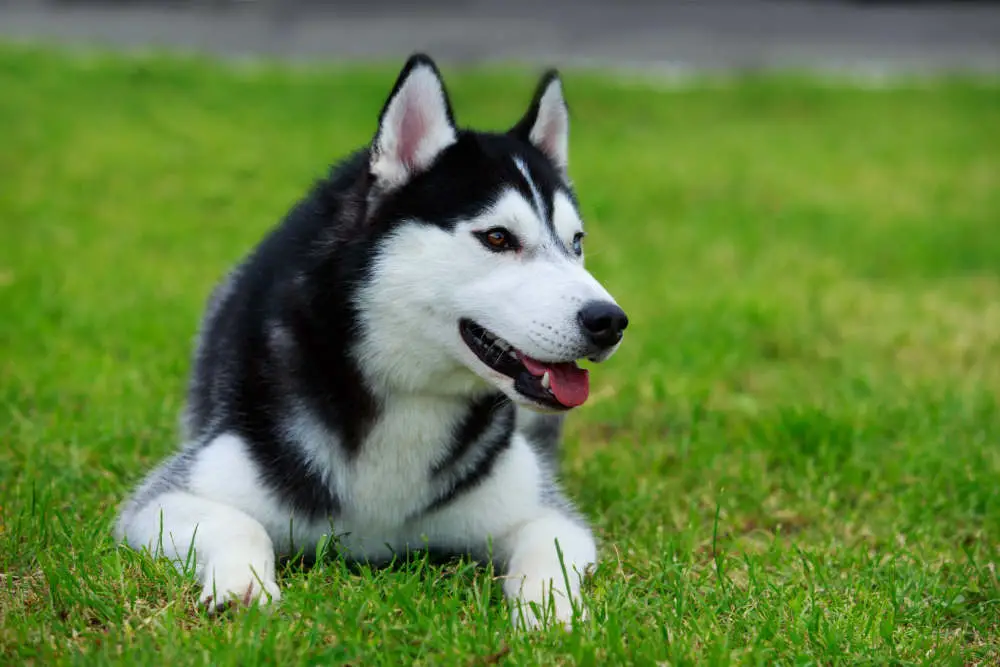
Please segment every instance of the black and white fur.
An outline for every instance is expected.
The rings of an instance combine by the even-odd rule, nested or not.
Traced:
[[[335,167],[213,292],[202,323],[184,419],[185,446],[151,473],[123,505],[115,535],[129,545],[182,561],[193,555],[204,603],[212,610],[231,600],[278,601],[275,556],[310,551],[331,534],[348,558],[379,562],[414,548],[493,559],[505,575],[504,592],[514,602],[554,603],[555,619],[567,624],[579,602],[581,577],[597,556],[592,532],[557,489],[555,455],[563,416],[519,391],[514,380],[485,364],[461,337],[459,321],[468,318],[497,336],[498,352],[515,349],[546,362],[607,358],[616,348],[625,324],[623,312],[614,337],[597,344],[581,322],[581,308],[593,303],[619,310],[608,293],[583,267],[579,244],[582,225],[567,174],[568,114],[559,77],[551,71],[542,80],[526,115],[506,134],[458,130],[438,69],[427,56],[415,55],[405,65],[380,116],[374,141]],[[501,226],[518,240],[520,250],[501,253],[483,245],[483,232]],[[526,605],[514,604],[515,620],[532,627],[541,621]]]

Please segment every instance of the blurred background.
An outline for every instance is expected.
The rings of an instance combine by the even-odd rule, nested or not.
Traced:
[[[334,58],[399,58],[416,49],[428,50],[443,62],[533,62],[657,70],[795,68],[879,72],[887,70],[996,70],[1000,64],[1000,3],[984,1],[701,0],[696,2],[580,0],[490,2],[486,0],[369,1],[265,0],[0,0],[0,36],[140,48],[160,47],[233,56],[258,55],[299,59]]]
[[[810,664],[1000,664],[1000,403],[1000,3],[802,0],[352,1],[0,0],[0,664],[194,664],[373,664],[472,664],[470,652],[492,665],[509,651],[511,664],[707,664]],[[195,613],[193,584],[117,550],[109,531],[116,506],[142,475],[175,449],[193,338],[210,289],[288,210],[332,161],[367,142],[403,59],[417,49],[440,61],[461,125],[506,130],[525,112],[538,69],[562,68],[572,114],[570,171],[587,225],[587,264],[631,316],[626,342],[612,360],[594,369],[591,399],[567,424],[563,469],[568,493],[597,529],[604,553],[594,587],[596,621],[585,631],[538,640],[506,637],[504,608],[481,603],[499,588],[487,577],[468,587],[462,576],[355,576],[333,564],[284,578],[283,612],[219,624]]]

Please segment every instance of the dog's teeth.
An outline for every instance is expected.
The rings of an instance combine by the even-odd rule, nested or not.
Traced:
[[[541,385],[543,388],[548,390],[550,387],[550,375],[547,370],[543,375],[541,381]]]

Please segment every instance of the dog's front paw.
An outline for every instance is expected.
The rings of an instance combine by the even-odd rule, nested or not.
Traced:
[[[578,621],[586,620],[587,616],[579,589],[572,590],[568,594],[563,585],[553,585],[548,581],[533,581],[525,579],[517,596],[511,598],[512,614],[512,622],[518,630],[532,630],[561,625],[567,631],[572,630],[574,619]]]
[[[596,560],[596,547],[592,536],[587,528],[565,516],[556,514],[543,516],[525,524],[510,536],[509,549],[510,557],[506,564],[504,590],[507,598],[513,602],[513,619],[515,626],[526,629],[560,625],[565,628],[572,628],[574,619],[586,618],[580,592],[587,570]]]
[[[278,585],[271,577],[264,578],[259,576],[249,568],[221,570],[213,570],[214,576],[208,578],[203,586],[199,603],[211,613],[216,613],[224,611],[235,605],[250,606],[254,604],[264,605],[278,602],[281,597]]]

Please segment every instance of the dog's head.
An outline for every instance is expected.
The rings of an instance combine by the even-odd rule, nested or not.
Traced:
[[[411,391],[473,394],[487,387],[499,389],[517,403],[541,411],[564,410],[583,404],[589,393],[588,373],[577,365],[578,360],[604,361],[618,348],[628,321],[623,310],[583,265],[584,228],[567,175],[569,118],[560,80],[553,70],[544,75],[525,115],[506,133],[485,133],[458,129],[438,70],[428,57],[416,54],[405,65],[383,109],[370,150],[369,224],[379,238],[368,283],[357,295],[364,333],[357,351],[365,368],[374,369],[378,382]]]

